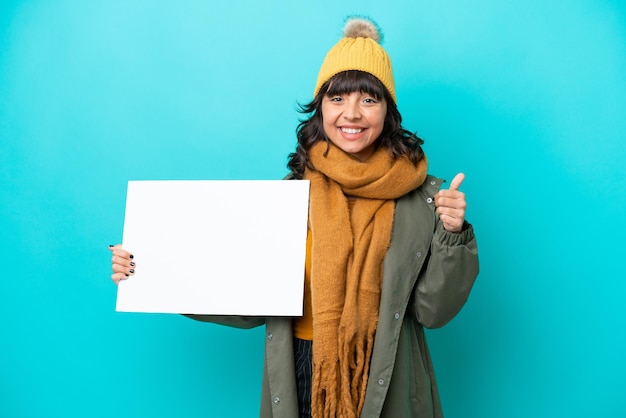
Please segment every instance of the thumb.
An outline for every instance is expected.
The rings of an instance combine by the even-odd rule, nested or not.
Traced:
[[[464,180],[465,176],[463,173],[458,173],[453,179],[450,184],[450,190],[458,190],[461,184]]]

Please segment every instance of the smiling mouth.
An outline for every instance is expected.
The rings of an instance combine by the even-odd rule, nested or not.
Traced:
[[[344,127],[340,128],[342,132],[349,134],[356,134],[360,133],[365,129],[361,128],[342,128]]]

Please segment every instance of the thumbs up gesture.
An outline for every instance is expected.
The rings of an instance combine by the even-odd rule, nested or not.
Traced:
[[[434,196],[437,214],[438,214],[445,230],[452,232],[461,232],[465,218],[466,202],[464,193],[458,190],[465,177],[463,173],[458,173],[453,179],[448,190],[441,190]]]

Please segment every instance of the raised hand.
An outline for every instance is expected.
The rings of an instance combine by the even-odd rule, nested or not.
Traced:
[[[465,177],[463,173],[458,173],[453,179],[448,190],[441,190],[434,196],[435,200],[436,210],[446,230],[452,232],[461,232],[464,223],[466,206],[465,194],[458,190]]]

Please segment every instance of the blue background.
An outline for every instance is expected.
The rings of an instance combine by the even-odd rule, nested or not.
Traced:
[[[0,8],[0,274],[2,289],[0,308],[0,417],[251,417],[257,415],[263,356],[263,329],[244,331],[195,322],[176,315],[123,314],[114,312],[116,288],[111,282],[108,244],[121,241],[127,180],[143,179],[279,179],[286,173],[286,157],[295,147],[296,103],[310,100],[317,72],[327,50],[341,37],[343,17],[354,12],[374,16],[387,36],[384,43],[394,62],[399,105],[405,126],[425,138],[431,173],[450,179],[459,171],[465,171],[468,217],[478,230],[482,272],[466,307],[449,326],[428,332],[447,418],[626,416],[626,323],[624,262],[626,222],[626,5],[623,1],[575,0],[504,2],[494,0],[410,1],[223,2],[213,1],[1,1]]]

